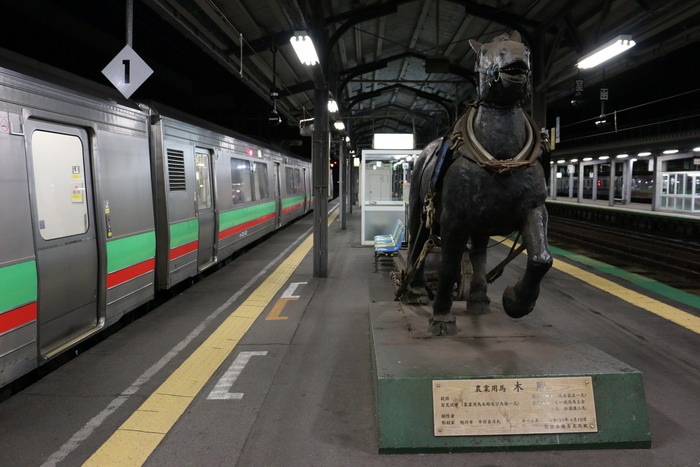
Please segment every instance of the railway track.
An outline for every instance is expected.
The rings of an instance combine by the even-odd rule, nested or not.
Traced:
[[[691,242],[666,238],[632,231],[593,224],[586,222],[551,216],[549,220],[549,237],[552,243],[563,242],[578,246],[597,255],[612,259],[636,266],[641,266],[662,277],[666,273],[691,284],[691,288],[698,288],[700,283],[700,242]]]

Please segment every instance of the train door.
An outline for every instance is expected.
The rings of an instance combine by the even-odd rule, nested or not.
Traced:
[[[280,165],[278,162],[274,162],[274,197],[276,201],[276,228],[281,226],[282,202],[281,190],[280,173]]]
[[[215,210],[213,192],[212,161],[210,150],[199,148],[195,148],[195,176],[196,188],[195,193],[199,232],[198,239],[198,260],[197,258],[198,271],[202,271],[216,262],[215,247],[216,234],[215,217]]]
[[[40,353],[48,358],[97,327],[99,321],[98,312],[98,250],[88,134],[83,129],[29,119],[27,126],[28,167],[30,174],[30,192],[36,249],[38,284],[38,336]]]
[[[308,186],[307,170],[306,168],[302,168],[302,188],[304,192],[304,212],[308,212],[310,208],[310,198],[309,193],[307,188]]]

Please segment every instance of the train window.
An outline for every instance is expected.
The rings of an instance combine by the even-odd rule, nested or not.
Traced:
[[[238,204],[252,201],[252,182],[250,162],[243,160],[231,158],[231,170],[232,196],[233,204]]]
[[[212,201],[210,167],[210,156],[208,152],[199,150],[195,152],[195,171],[197,195],[197,205],[199,210],[212,208]]]
[[[269,198],[269,184],[267,166],[265,163],[255,162],[253,168],[254,177],[255,197],[256,200],[267,199]]]
[[[286,181],[285,179],[287,195],[296,194],[302,191],[301,182],[301,178],[300,169],[290,167],[285,168]]]
[[[77,136],[36,130],[32,135],[32,149],[33,175],[36,194],[37,213],[40,234],[43,239],[48,240],[86,233],[89,227],[82,140]]]

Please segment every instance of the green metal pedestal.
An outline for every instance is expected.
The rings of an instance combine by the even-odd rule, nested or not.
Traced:
[[[376,409],[379,437],[379,452],[386,453],[446,451],[525,450],[624,448],[649,448],[651,443],[642,377],[639,371],[589,346],[541,335],[522,324],[508,318],[503,311],[492,305],[493,313],[477,316],[459,315],[457,323],[460,330],[457,336],[430,337],[425,332],[431,310],[427,307],[406,306],[397,302],[370,303],[370,321],[376,386]],[[594,407],[597,423],[596,432],[578,433],[565,432],[532,434],[436,436],[437,425],[434,418],[433,391],[440,380],[491,380],[495,391],[499,380],[539,378],[546,382],[553,377],[590,377],[594,391]],[[454,310],[461,305],[455,302]]]

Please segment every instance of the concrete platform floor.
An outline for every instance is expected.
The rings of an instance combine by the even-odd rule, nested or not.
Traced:
[[[358,209],[349,217],[346,231],[336,221],[329,229],[329,278],[314,279],[311,255],[306,257],[288,282],[301,282],[277,316],[288,319],[269,319],[273,303],[257,320],[144,463],[149,466],[443,466],[466,465],[499,466],[521,465],[544,466],[597,465],[636,466],[697,466],[700,462],[700,339],[696,333],[636,307],[555,269],[546,276],[536,310],[518,323],[524,329],[584,342],[643,372],[652,436],[652,449],[389,455],[378,454],[370,354],[368,303],[391,300],[394,291],[387,264],[374,273],[372,248],[360,246],[360,217]],[[288,245],[307,233],[313,219],[308,215],[225,266],[0,404],[0,466],[82,465],[201,343],[262,281],[260,272],[276,266]],[[241,352],[253,352],[228,391],[243,394],[240,399],[208,399],[210,393]],[[522,273],[525,259],[519,257],[490,289],[492,302],[500,302],[501,291]],[[491,250],[489,263],[497,264],[508,251],[501,245]],[[698,317],[700,310],[674,302],[674,306]],[[625,284],[635,291],[652,295],[634,285]]]

